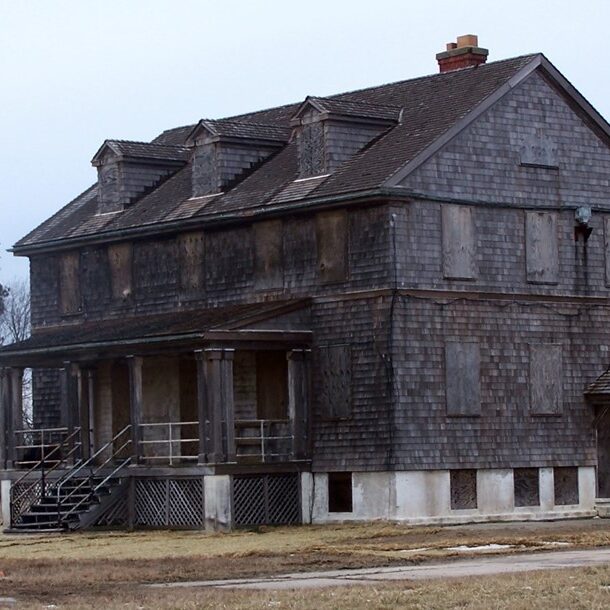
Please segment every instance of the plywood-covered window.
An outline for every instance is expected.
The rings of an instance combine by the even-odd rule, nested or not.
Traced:
[[[352,356],[350,345],[331,345],[320,349],[319,353],[320,377],[321,384],[320,391],[320,400],[323,416],[328,419],[343,419],[351,417]]]
[[[604,233],[605,237],[604,239],[605,261],[605,282],[607,287],[610,287],[610,216],[606,216],[604,220]]]
[[[447,279],[475,279],[477,274],[475,237],[472,208],[466,206],[450,205],[443,205],[441,209],[442,223],[443,276]]]
[[[283,275],[284,271],[283,260],[283,224],[281,219],[254,223],[254,266],[255,288],[260,289],[274,289],[283,287]]]
[[[529,346],[530,356],[530,412],[535,415],[561,415],[562,409],[562,346],[558,344],[533,344]]]
[[[188,294],[194,294],[201,293],[204,289],[205,278],[204,271],[205,242],[203,232],[190,232],[180,236],[178,241],[180,265],[179,267],[180,279],[180,287],[182,291]]]
[[[546,284],[554,284],[558,283],[559,267],[559,257],[557,223],[556,214],[547,212],[526,212],[526,265],[527,281],[531,283]]]
[[[445,351],[446,396],[447,416],[478,416],[481,412],[480,385],[480,352],[478,343],[468,342],[451,341],[446,343]]]
[[[130,243],[122,243],[120,244],[113,244],[108,247],[108,254],[111,277],[111,286],[113,299],[118,300],[125,300],[131,297],[132,291],[132,248]]]
[[[472,469],[457,469],[450,471],[450,484],[451,506],[451,510],[457,510],[476,509],[478,504],[477,493],[477,479],[476,470]]]
[[[59,298],[61,313],[66,315],[77,313],[82,310],[80,278],[80,256],[79,252],[68,252],[61,255],[59,267],[59,289],[60,293]]]
[[[514,504],[516,507],[535,506],[540,506],[539,477],[539,468],[517,468],[513,470],[514,482]]]
[[[553,469],[554,479],[554,501],[555,505],[575,505],[579,504],[579,492],[578,467],[556,467]]]
[[[348,275],[348,216],[345,210],[340,211],[324,212],[316,215],[316,229],[317,251],[318,272],[321,282],[326,283],[344,281]]]

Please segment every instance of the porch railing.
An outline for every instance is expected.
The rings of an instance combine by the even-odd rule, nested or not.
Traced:
[[[75,428],[73,432],[65,437],[51,449],[42,455],[41,459],[34,463],[23,475],[13,482],[10,491],[11,525],[18,523],[22,515],[38,500],[45,495],[56,482],[49,479],[49,475],[66,463],[67,460],[71,459],[80,448],[80,428]]]
[[[290,458],[292,451],[294,437],[289,432],[289,421],[282,419],[258,419],[256,420],[239,420],[235,422],[236,433],[235,437],[236,453],[238,459],[265,462],[276,461]]]
[[[65,460],[65,450],[69,451],[75,447],[75,451],[70,452],[71,457],[81,449],[80,428],[76,428],[71,431],[66,427],[56,427],[54,428],[30,428],[14,431],[16,459],[14,463],[14,467],[21,469],[41,464],[52,465]],[[69,447],[64,444],[69,437],[71,442]]]
[[[146,463],[167,463],[171,466],[186,461],[197,461],[199,456],[199,421],[190,421],[188,422],[160,422],[140,424],[140,449],[139,453],[141,462]]]

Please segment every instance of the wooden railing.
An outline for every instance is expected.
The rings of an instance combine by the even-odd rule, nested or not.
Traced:
[[[140,424],[139,455],[141,463],[166,463],[171,466],[188,461],[197,461],[199,456],[199,425],[197,421],[191,422],[160,422]]]
[[[238,460],[249,460],[263,463],[290,459],[293,446],[293,437],[290,433],[290,425],[288,420],[282,419],[258,419],[254,420],[239,420],[235,422],[236,435],[235,436],[236,456]]]

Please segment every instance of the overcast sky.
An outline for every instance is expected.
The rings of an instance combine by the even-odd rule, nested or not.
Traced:
[[[307,95],[325,95],[414,77],[438,71],[434,55],[458,35],[470,33],[479,35],[479,45],[490,49],[490,61],[541,50],[608,120],[610,116],[609,34],[610,4],[609,0],[495,1],[436,0],[432,2],[401,0],[143,0],[0,0],[0,284],[27,273],[27,262],[4,252],[15,242],[96,180],[90,160],[105,138],[149,140],[165,129],[195,122],[201,117],[215,118],[301,100]]]

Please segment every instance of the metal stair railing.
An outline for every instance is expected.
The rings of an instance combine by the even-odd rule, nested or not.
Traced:
[[[108,464],[114,462],[118,457],[132,442],[129,436],[116,450],[113,446],[132,429],[130,423],[119,432],[88,459],[73,469],[62,478],[55,487],[57,496],[57,518],[59,524],[86,502],[90,501],[93,496],[111,479],[121,470],[131,462],[131,456],[123,459],[118,463],[111,473],[104,477],[100,483],[94,485],[95,478]],[[92,488],[90,492],[80,499],[77,503],[64,513],[62,513],[62,508],[85,484]],[[62,496],[61,491],[65,484],[86,469],[90,469],[88,473],[67,495]],[[95,463],[98,457],[111,448],[112,454],[99,464]]]
[[[42,458],[37,462],[11,485],[10,496],[11,518],[11,526],[15,524],[18,518],[30,508],[35,501],[24,503],[23,500],[31,496],[33,491],[40,485],[40,491],[38,495],[42,499],[47,490],[47,476],[62,465],[80,449],[82,444],[80,440],[75,442],[73,441],[80,436],[81,428],[77,426],[71,434],[66,437],[53,449],[47,454],[43,454]],[[28,479],[33,472],[39,472],[40,476],[22,490],[18,491],[19,484]],[[49,469],[45,468],[45,464],[51,457],[57,457],[60,459],[53,459],[53,464]],[[71,447],[66,454],[61,453],[64,446]]]

